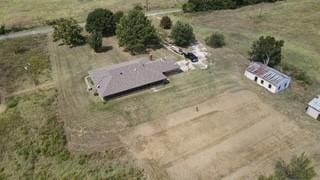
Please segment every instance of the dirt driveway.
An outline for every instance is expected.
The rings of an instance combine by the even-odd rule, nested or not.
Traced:
[[[269,106],[264,103],[253,93],[249,91],[238,91],[238,92],[223,94],[207,101],[199,105],[199,111],[194,107],[187,108],[167,116],[166,118],[142,124],[122,134],[121,140],[129,147],[131,152],[140,160],[150,174],[150,179],[182,179],[186,180],[203,179],[256,179],[259,174],[271,173],[275,159],[281,158],[289,158],[291,155],[303,152],[312,153],[320,149],[315,137],[310,133],[300,128]]]

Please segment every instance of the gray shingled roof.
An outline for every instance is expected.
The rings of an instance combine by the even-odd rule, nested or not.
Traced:
[[[167,79],[167,77],[162,73],[178,70],[179,66],[175,62],[170,60],[162,61],[163,60],[150,61],[146,59],[139,59],[122,63],[99,69],[95,70],[89,71],[89,75],[97,89],[98,93],[101,97],[104,97],[113,95],[129,90],[160,81]]]
[[[256,62],[252,62],[248,67],[246,70],[251,73],[254,74],[260,78],[274,85],[274,86],[278,86],[280,84],[285,80],[291,79],[291,78],[284,74],[268,66],[261,63]]]

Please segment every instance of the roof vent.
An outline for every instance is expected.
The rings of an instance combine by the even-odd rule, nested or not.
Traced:
[[[97,85],[97,88],[100,88],[100,85]]]
[[[123,72],[120,72],[120,75],[123,75]]]
[[[137,68],[134,68],[135,73],[137,70]]]

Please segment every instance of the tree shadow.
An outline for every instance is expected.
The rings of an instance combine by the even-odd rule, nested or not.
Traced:
[[[111,46],[104,46],[102,47],[95,52],[97,53],[104,53],[113,49],[113,47]]]

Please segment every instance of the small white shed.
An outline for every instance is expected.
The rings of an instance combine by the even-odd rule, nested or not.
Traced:
[[[318,98],[315,98],[311,101],[310,101],[306,110],[306,113],[315,119],[320,120],[320,96],[316,97]]]
[[[268,66],[261,63],[256,62],[252,62],[247,68],[244,75],[249,79],[256,82],[259,85],[265,88],[269,91],[273,93],[277,93],[284,90],[289,87],[289,86],[291,82],[291,78],[288,76]]]

